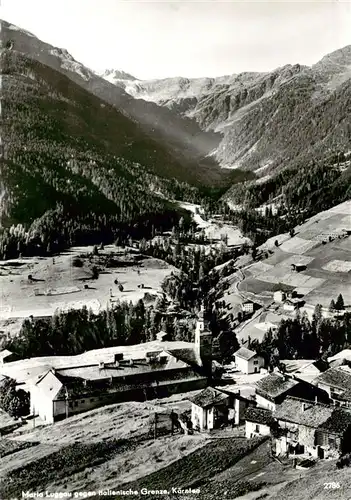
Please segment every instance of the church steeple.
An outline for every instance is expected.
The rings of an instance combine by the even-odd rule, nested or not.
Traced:
[[[212,334],[209,328],[205,313],[203,305],[201,306],[196,325],[195,334],[195,348],[198,354],[201,359],[203,365],[207,370],[211,370],[212,356]]]

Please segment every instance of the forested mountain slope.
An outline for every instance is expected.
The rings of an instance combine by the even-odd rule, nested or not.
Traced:
[[[150,234],[153,228],[170,227],[180,218],[179,209],[155,194],[156,190],[178,190],[178,194],[196,196],[197,189],[173,179],[183,167],[184,176],[188,171],[161,146],[144,134],[140,127],[120,113],[116,109],[82,88],[60,73],[12,49],[1,50],[1,102],[2,106],[1,137],[3,145],[3,157],[1,163],[1,225],[22,224],[31,228],[28,235],[22,228],[4,232],[0,252],[6,256],[12,255],[14,245],[23,251],[29,246],[39,246],[53,249],[71,244],[80,244],[112,240],[118,231],[128,230],[129,234],[139,235]]]
[[[273,71],[264,73],[246,73],[216,78],[188,79],[184,78],[172,78],[161,80],[141,81],[133,79],[128,80],[126,75],[117,74],[115,78],[112,73],[105,77],[137,98],[147,99],[160,105],[177,111],[181,116],[194,117],[203,130],[219,131],[223,136],[214,156],[223,166],[255,171],[258,175],[263,176],[290,166],[296,159],[306,161],[316,158],[320,158],[334,150],[349,148],[350,142],[351,46],[347,46],[328,55],[312,67],[302,66],[298,64],[284,66]]]
[[[1,29],[0,36],[3,47],[9,47],[64,74],[87,90],[115,107],[127,117],[138,123],[145,134],[167,149],[190,170],[194,171],[199,179],[212,184],[222,178],[223,174],[218,165],[212,157],[207,156],[219,144],[221,136],[212,131],[208,132],[202,130],[195,120],[182,117],[166,108],[160,107],[153,103],[135,99],[121,88],[114,85],[77,61],[64,49],[54,47],[40,40],[32,34],[5,21],[0,21]]]

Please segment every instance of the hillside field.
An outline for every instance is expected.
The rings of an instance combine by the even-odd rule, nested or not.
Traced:
[[[204,433],[185,435],[181,433],[170,434],[168,424],[168,433],[160,433],[154,440],[153,427],[150,418],[156,410],[160,414],[173,409],[177,412],[187,411],[190,407],[189,398],[195,394],[195,392],[142,403],[131,402],[108,406],[69,418],[52,426],[41,426],[35,427],[30,423],[6,437],[0,439],[0,451],[7,458],[0,463],[0,498],[18,498],[22,490],[45,491],[55,492],[94,491],[101,489],[112,489],[139,481],[153,482],[153,477],[162,482],[169,481],[183,483],[201,478],[207,482],[215,474],[231,466],[260,443],[260,440],[247,440],[230,429],[227,433],[215,435]],[[162,431],[167,425],[161,418],[158,430]],[[210,456],[210,460],[206,465],[204,461]],[[197,466],[202,463],[201,472]]]
[[[8,332],[17,333],[23,320],[31,315],[35,317],[45,317],[50,316],[57,310],[64,310],[80,308],[84,306],[96,313],[115,300],[124,300],[136,302],[148,293],[150,299],[155,298],[160,291],[163,279],[177,269],[160,260],[139,255],[136,250],[118,248],[111,245],[99,251],[99,256],[93,258],[89,261],[89,254],[93,251],[92,247],[77,247],[54,257],[35,257],[0,262],[0,276],[1,280],[0,297],[0,328],[4,335]],[[94,264],[101,270],[98,279],[92,279],[92,268]],[[78,256],[83,263],[82,267],[75,267],[73,263]],[[121,291],[114,282],[116,278],[125,290]],[[106,266],[105,261],[110,256],[113,260],[110,266]],[[33,281],[28,279],[28,275],[32,275]],[[143,289],[137,286],[141,284],[145,285]]]
[[[273,298],[273,292],[280,285],[293,289],[303,296],[306,304],[314,306],[318,303],[327,308],[332,298],[336,299],[339,293],[343,295],[346,306],[351,305],[351,250],[350,241],[351,219],[351,202],[348,201],[313,217],[303,224],[295,228],[295,234],[292,238],[288,235],[280,235],[267,241],[260,249],[270,252],[268,258],[250,265],[244,269],[245,279],[238,286],[240,291],[249,292],[254,295],[267,291]],[[298,272],[291,269],[292,264],[302,266],[302,270]],[[277,239],[280,246],[274,246]]]

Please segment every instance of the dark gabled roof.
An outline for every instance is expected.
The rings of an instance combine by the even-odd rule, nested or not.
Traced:
[[[266,409],[254,407],[248,407],[245,413],[245,420],[251,422],[260,424],[271,425],[274,421],[274,419],[271,411]]]
[[[320,426],[330,418],[335,408],[332,407],[295,398],[287,397],[276,409],[273,413],[275,419],[303,425],[317,429]],[[304,410],[302,409],[304,404]]]
[[[264,397],[271,398],[276,398],[284,394],[297,385],[302,382],[297,380],[279,373],[271,373],[265,377],[255,383],[257,388],[256,392]]]
[[[233,354],[243,359],[248,361],[249,360],[255,356],[256,356],[257,353],[256,352],[251,350],[244,347],[242,347]]]
[[[168,352],[177,359],[186,363],[190,365],[190,366],[197,367],[201,366],[201,360],[197,355],[194,349],[190,349],[187,348],[183,349],[168,349],[167,352]]]
[[[319,428],[324,431],[336,434],[344,434],[351,426],[351,412],[346,410],[338,409],[332,413],[331,417],[322,424]]]
[[[205,408],[218,404],[225,402],[223,401],[229,400],[229,395],[226,394],[218,390],[211,387],[208,387],[202,391],[190,400],[194,404],[200,407]]]
[[[344,393],[340,396],[351,400],[351,372],[346,371],[340,367],[338,368],[331,368],[323,373],[316,377],[315,383],[319,384],[319,383],[344,390]]]

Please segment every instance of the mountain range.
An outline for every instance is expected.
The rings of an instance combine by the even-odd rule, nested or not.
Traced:
[[[5,226],[21,223],[29,224],[42,245],[60,240],[70,243],[92,242],[87,233],[103,239],[106,230],[110,238],[121,225],[143,225],[142,233],[154,226],[165,227],[179,218],[179,207],[167,200],[178,199],[198,201],[203,195],[222,196],[224,200],[244,204],[250,194],[250,206],[256,206],[280,195],[295,175],[314,162],[351,151],[351,45],[333,52],[312,66],[288,65],[266,73],[251,72],[212,78],[171,78],[143,81],[121,70],[109,69],[99,74],[75,60],[65,49],[54,47],[24,30],[5,21],[0,21],[1,67],[1,141],[3,152],[0,193],[1,222]],[[344,170],[334,174],[332,182],[339,182],[339,176],[345,176]]]
[[[181,116],[195,119],[203,131],[213,131],[221,134],[221,141],[213,155],[221,165],[228,168],[241,168],[254,171],[260,175],[284,167],[301,154],[305,155],[308,148],[312,154],[324,154],[326,150],[349,145],[349,124],[351,77],[351,45],[327,55],[313,66],[287,65],[270,72],[263,73],[255,72],[212,78],[169,78],[158,80],[142,81],[117,71],[110,71],[101,75],[137,99],[146,100],[175,111]]]

